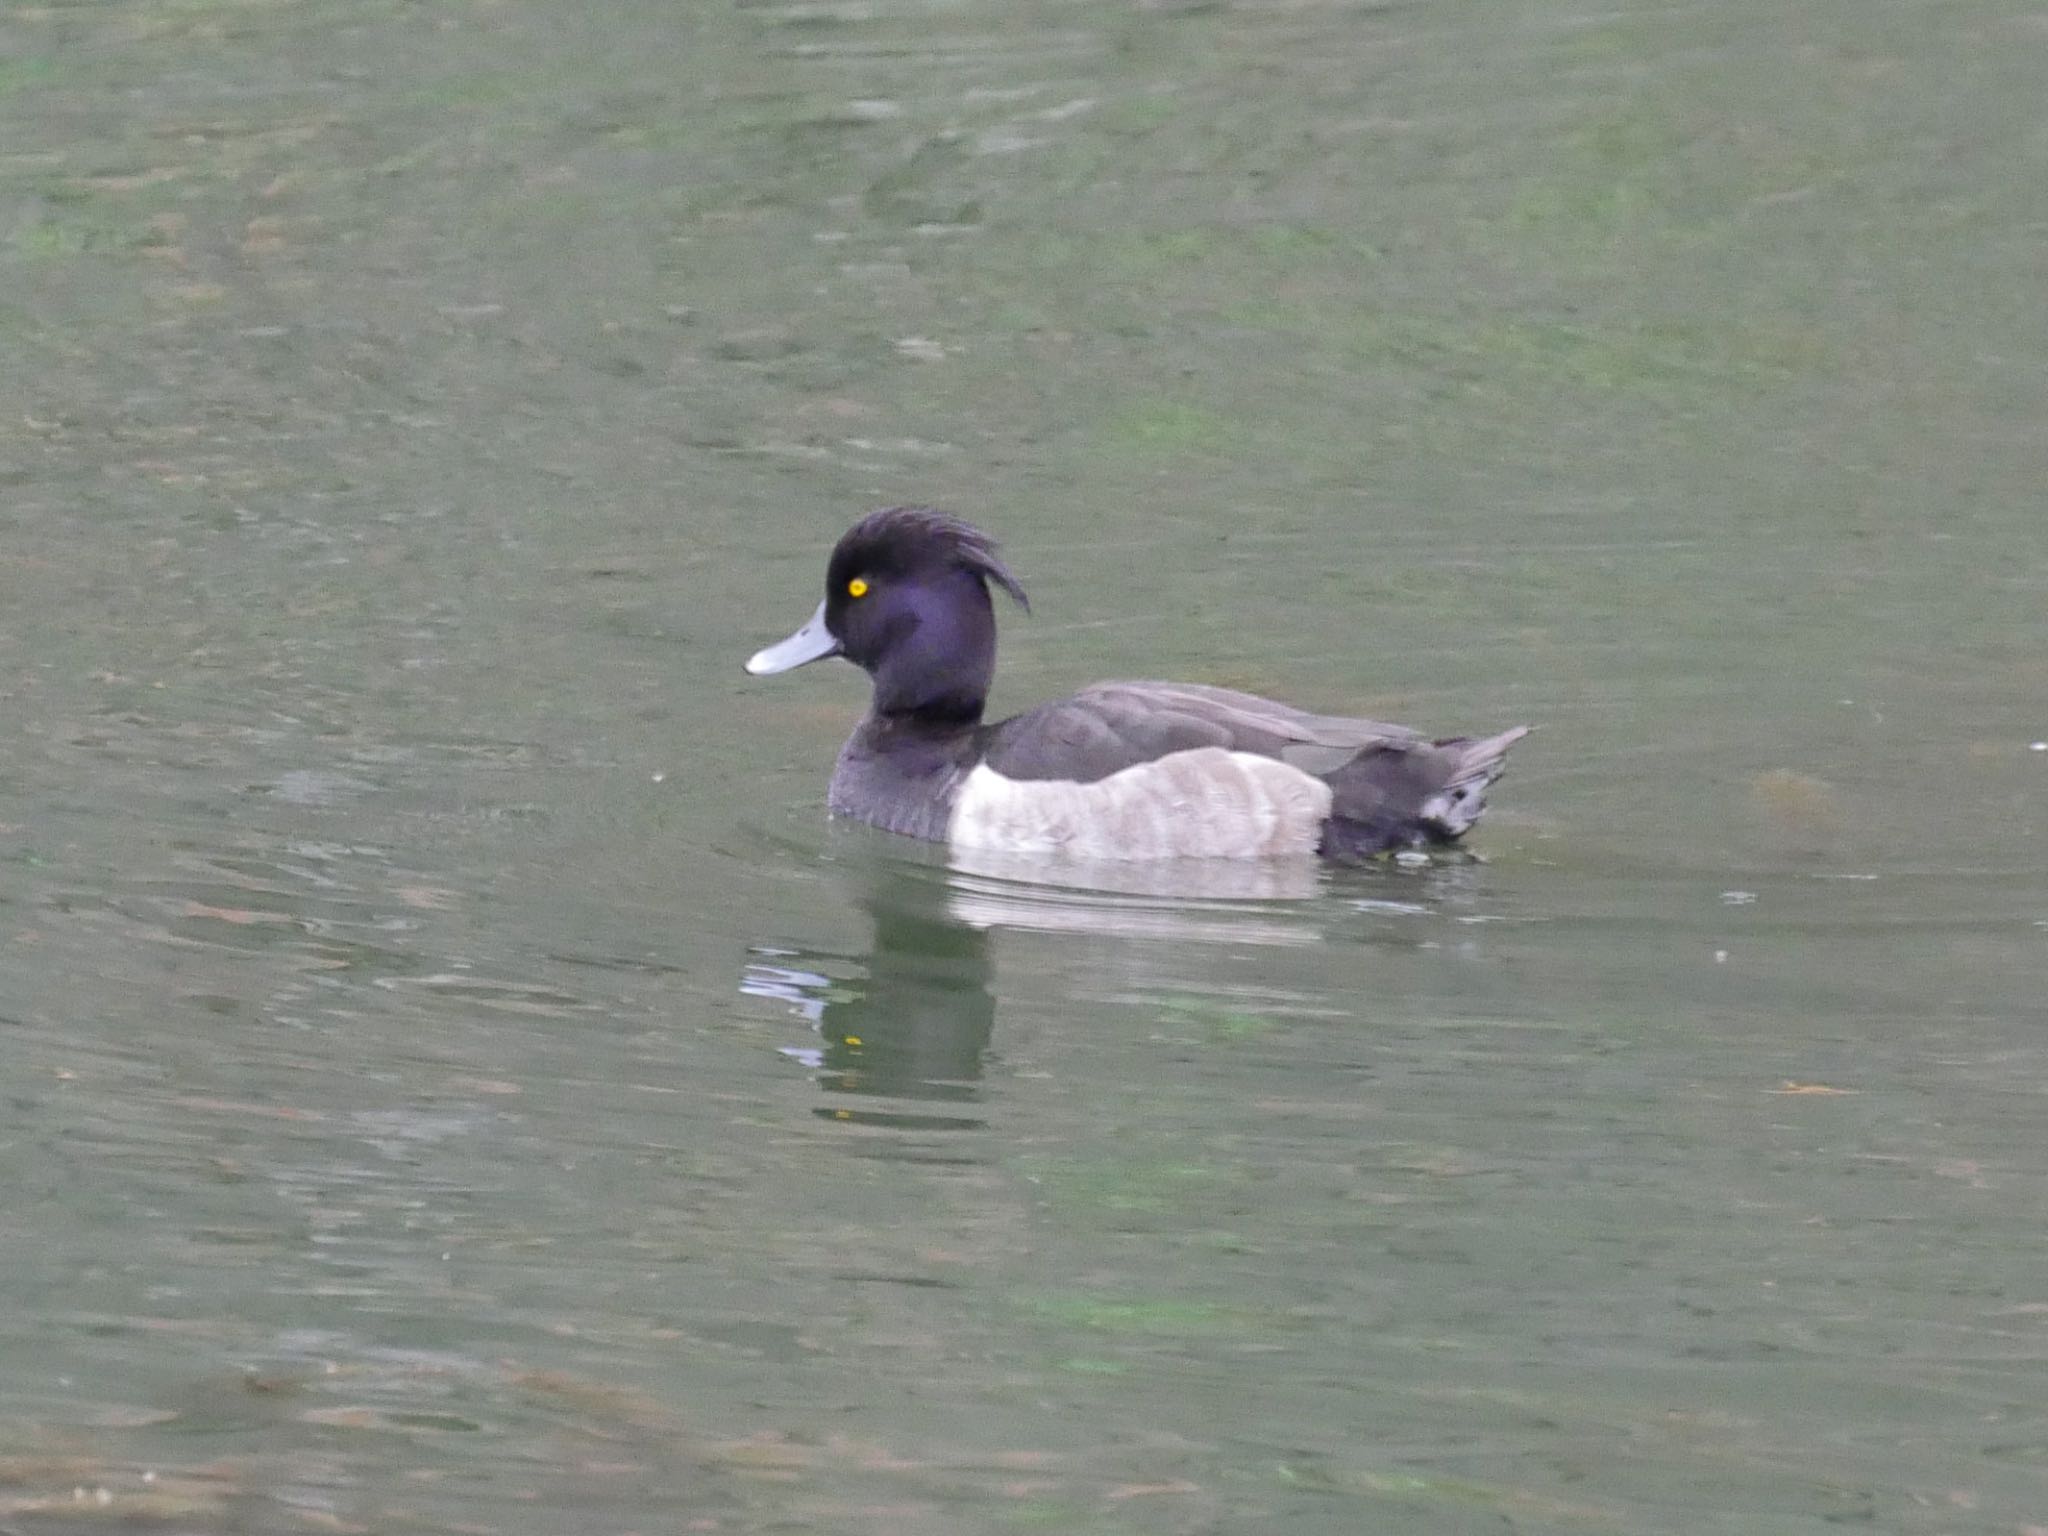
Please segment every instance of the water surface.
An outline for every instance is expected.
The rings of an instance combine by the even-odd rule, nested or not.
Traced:
[[[2040,114],[2048,31],[2017,1],[1702,6],[850,3],[604,6],[130,0],[0,17],[0,688],[13,729],[0,783],[7,1246],[0,1268],[0,1526],[10,1531],[1807,1532],[2035,1533],[2048,1524],[2048,1132],[2043,1132],[2048,400]],[[738,661],[810,611],[828,544],[859,510],[909,499],[956,507],[1003,536],[1036,615],[1006,619],[1000,708],[1106,675],[1176,675],[1454,730],[1537,721],[1466,863],[1055,887],[824,822],[823,782],[860,695],[846,668],[750,681]]]

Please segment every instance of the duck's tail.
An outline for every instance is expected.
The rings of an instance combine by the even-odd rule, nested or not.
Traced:
[[[1519,726],[1483,739],[1453,738],[1437,742],[1437,747],[1457,750],[1458,758],[1442,788],[1423,802],[1419,818],[1424,835],[1437,842],[1453,842],[1469,831],[1485,808],[1487,789],[1504,774],[1508,750],[1534,728]]]
[[[1409,742],[1368,749],[1327,779],[1335,793],[1332,814],[1323,825],[1319,853],[1338,862],[1355,862],[1423,844],[1453,842],[1469,831],[1485,808],[1487,788],[1504,772],[1506,753],[1532,729],[1523,725],[1484,739],[1452,738],[1435,742]]]

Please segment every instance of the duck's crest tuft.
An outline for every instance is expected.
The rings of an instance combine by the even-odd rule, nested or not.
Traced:
[[[841,540],[834,560],[853,566],[870,563],[881,568],[913,569],[930,564],[949,565],[970,570],[998,586],[1028,612],[1030,603],[1024,589],[1000,558],[997,545],[986,533],[949,513],[926,506],[901,506],[877,510],[858,521]]]

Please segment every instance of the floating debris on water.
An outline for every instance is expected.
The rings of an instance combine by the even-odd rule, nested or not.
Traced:
[[[1832,786],[1818,778],[1782,767],[1755,775],[1750,782],[1750,798],[1757,812],[1779,838],[1797,846],[1814,847],[1832,841],[1838,822]]]

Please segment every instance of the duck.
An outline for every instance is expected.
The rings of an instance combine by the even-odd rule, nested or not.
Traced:
[[[873,684],[869,705],[839,753],[827,793],[831,814],[956,849],[1102,860],[1318,858],[1344,864],[1461,841],[1477,822],[1511,749],[1532,727],[1519,725],[1491,735],[1432,737],[1398,724],[1310,711],[1247,692],[1195,683],[1108,680],[993,724],[983,720],[996,663],[995,589],[1029,613],[1029,599],[989,535],[947,511],[898,505],[864,515],[839,539],[828,560],[824,598],[801,628],[746,660],[746,673],[765,677],[838,656],[862,668]]]

